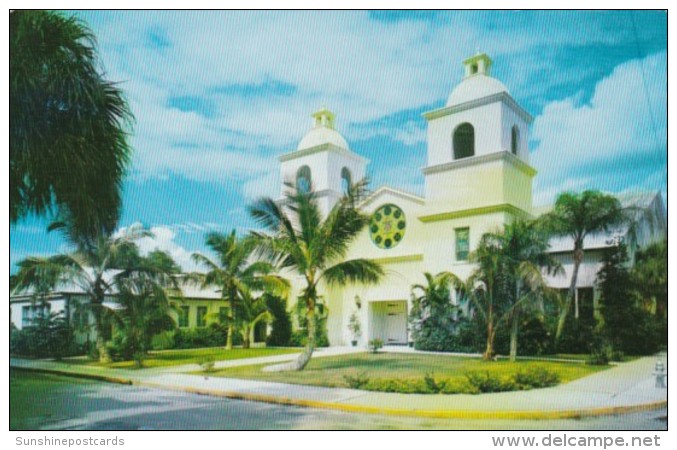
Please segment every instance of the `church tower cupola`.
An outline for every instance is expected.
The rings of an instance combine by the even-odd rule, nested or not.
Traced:
[[[312,127],[301,140],[296,149],[280,156],[281,186],[281,197],[290,187],[302,191],[313,191],[318,201],[322,213],[326,215],[345,192],[348,185],[364,178],[366,173],[367,160],[350,150],[348,143],[335,127],[335,116],[326,106],[311,114],[312,120]]]
[[[428,164],[423,170],[426,182],[426,200],[431,204],[442,204],[451,209],[496,207],[507,204],[526,212],[531,210],[531,181],[536,172],[529,164],[528,134],[531,117],[513,98],[505,85],[499,80],[491,76],[493,61],[487,54],[479,52],[463,61],[464,75],[453,89],[444,107],[424,114],[428,124]]]
[[[334,129],[334,123],[335,115],[325,107],[322,107],[321,109],[314,113],[312,115],[314,127],[325,127],[330,129]]]
[[[479,75],[490,75],[490,69],[493,62],[489,56],[484,53],[479,53],[463,61],[465,68],[465,78],[472,76]]]

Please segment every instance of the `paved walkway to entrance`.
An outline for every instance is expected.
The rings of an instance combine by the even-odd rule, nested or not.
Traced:
[[[184,373],[197,370],[197,365],[138,370],[125,370],[66,364],[53,361],[10,359],[11,367],[81,376],[158,388],[248,400],[359,412],[453,418],[526,418],[537,419],[564,418],[617,413],[655,408],[667,405],[667,389],[657,387],[653,373],[657,357],[643,357],[565,384],[546,389],[475,395],[435,395],[382,393],[348,389],[296,385],[259,381],[209,377]],[[288,361],[297,355],[280,355],[280,356],[221,362],[216,364],[217,368]],[[357,349],[332,347],[318,352],[314,357],[330,356],[361,351]]]

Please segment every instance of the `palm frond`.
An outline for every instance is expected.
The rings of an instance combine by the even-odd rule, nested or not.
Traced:
[[[341,262],[325,270],[322,275],[326,282],[330,284],[344,285],[349,282],[352,283],[374,284],[378,282],[384,274],[382,267],[377,263],[371,260],[365,259],[354,259]]]

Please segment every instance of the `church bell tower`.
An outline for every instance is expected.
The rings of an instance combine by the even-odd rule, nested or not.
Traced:
[[[536,172],[529,164],[528,127],[533,118],[513,98],[504,84],[491,76],[492,59],[484,53],[479,53],[463,61],[464,77],[451,93],[444,107],[424,114],[428,124],[428,164],[423,170],[426,188],[426,202],[433,208],[450,212],[487,208],[503,208],[522,212],[529,216],[532,206],[532,179]]]
[[[346,140],[335,128],[335,115],[324,107],[311,115],[312,119],[312,127],[300,142],[295,150],[282,155],[279,159],[281,166],[281,197],[289,189],[288,184],[294,189],[307,191],[311,189],[316,193],[321,211],[325,217],[337,201],[345,192],[348,185],[364,178],[366,173],[366,167],[368,160],[351,151]]]

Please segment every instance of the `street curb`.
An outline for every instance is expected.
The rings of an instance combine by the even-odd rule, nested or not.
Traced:
[[[134,384],[131,379],[112,377],[104,375],[91,374],[76,372],[66,371],[58,369],[52,369],[28,367],[14,366],[15,367],[10,366],[12,369],[22,371],[28,371],[42,373],[51,374],[81,378],[117,384],[130,385]]]
[[[586,417],[594,417],[652,410],[667,406],[667,400],[643,404],[624,406],[585,409],[555,410],[550,411],[544,410],[500,410],[492,411],[470,410],[434,410],[379,407],[360,405],[278,397],[262,394],[255,394],[199,388],[166,385],[152,382],[100,375],[65,371],[56,369],[13,367],[18,370],[40,372],[126,385],[132,385],[200,395],[291,406],[314,408],[355,413],[447,419],[494,419],[517,420],[542,420],[575,419]]]
[[[576,419],[586,417],[594,417],[652,410],[667,406],[667,401],[662,401],[636,405],[575,410],[532,411],[506,411],[452,410],[423,410],[379,407],[288,398],[289,397],[278,397],[261,394],[251,394],[229,391],[225,391],[186,387],[172,386],[146,382],[134,382],[135,385],[177,391],[201,395],[275,404],[333,410],[357,413],[449,419],[492,419],[533,420]]]

